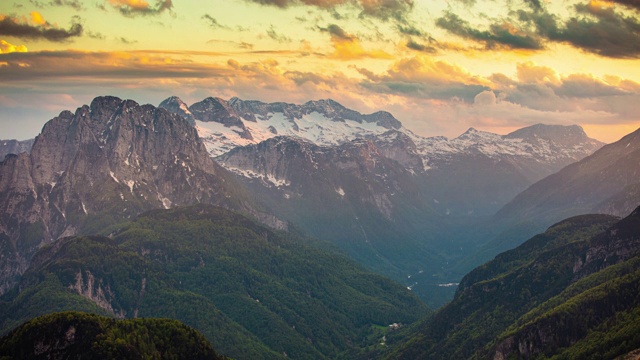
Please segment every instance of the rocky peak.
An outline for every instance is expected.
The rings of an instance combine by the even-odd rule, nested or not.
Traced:
[[[522,139],[532,143],[541,140],[546,140],[555,144],[566,146],[571,146],[580,145],[593,140],[589,138],[580,125],[572,125],[568,126],[556,125],[537,124],[517,130],[504,136],[508,139]]]
[[[195,119],[192,114],[189,110],[187,104],[182,101],[179,97],[175,96],[171,96],[160,103],[158,107],[163,108],[186,119],[192,126],[195,126]]]
[[[234,128],[230,130],[238,134],[242,139],[251,140],[252,138],[251,132],[247,129],[240,116],[233,107],[229,105],[226,101],[220,98],[209,97],[201,101],[191,105],[188,109],[193,115],[195,119],[205,122],[214,122],[219,123],[228,128]]]
[[[0,165],[0,231],[0,248],[13,249],[18,253],[0,259],[0,269],[11,268],[9,272],[0,272],[0,295],[4,284],[11,284],[24,269],[31,256],[40,245],[62,237],[76,234],[91,217],[105,216],[110,219],[125,219],[149,209],[201,203],[209,203],[250,211],[247,200],[238,193],[237,185],[229,174],[211,159],[198,135],[197,131],[182,118],[164,109],[108,96],[94,99],[90,106],[79,107],[75,113],[64,111],[47,123],[35,141],[31,153],[7,157]],[[236,195],[233,199],[229,194],[232,190]]]

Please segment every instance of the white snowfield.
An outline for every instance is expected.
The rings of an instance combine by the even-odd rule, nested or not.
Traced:
[[[301,138],[322,146],[330,146],[339,145],[360,138],[381,134],[390,130],[374,123],[360,122],[349,120],[335,120],[317,112],[312,112],[299,119],[290,120],[282,113],[269,113],[266,117],[256,116],[257,122],[241,120],[252,136],[252,140],[241,138],[242,129],[235,127],[227,127],[220,123],[214,122],[205,122],[196,120],[196,128],[210,154],[214,157],[223,154],[236,147],[259,143],[275,136],[288,136]]]
[[[252,139],[241,138],[242,129],[233,126],[227,127],[220,123],[196,121],[196,127],[210,154],[214,157],[224,154],[236,147],[259,143],[275,136],[290,136],[304,139],[320,146],[336,146],[360,138],[370,138],[374,136],[382,138],[384,134],[391,138],[395,137],[394,131],[373,123],[331,119],[317,112],[313,112],[298,119],[291,120],[281,113],[270,113],[265,117],[256,116],[257,122],[240,119],[252,135]],[[510,138],[498,134],[471,129],[453,140],[442,136],[430,137],[421,137],[402,126],[397,132],[405,134],[415,143],[418,153],[426,159],[437,159],[457,154],[480,153],[490,157],[512,156],[537,159],[544,161],[577,156],[585,153],[587,143],[563,147],[541,138],[534,142],[519,138]]]

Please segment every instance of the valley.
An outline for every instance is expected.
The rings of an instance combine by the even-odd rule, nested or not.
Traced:
[[[581,351],[570,346],[577,341],[609,347],[586,336],[587,331],[608,331],[601,322],[587,322],[576,335],[547,348],[548,341],[530,337],[533,331],[567,302],[576,302],[584,308],[603,306],[597,288],[613,286],[624,300],[626,287],[633,286],[638,235],[636,201],[640,155],[637,131],[608,146],[587,136],[580,126],[535,125],[502,135],[470,129],[454,139],[417,136],[386,111],[363,115],[332,100],[311,101],[302,105],[210,98],[189,106],[174,95],[156,107],[105,95],[74,111],[64,111],[47,123],[34,142],[6,142],[6,155],[0,165],[0,331],[5,334],[25,321],[54,312],[79,311],[117,318],[160,317],[175,319],[199,331],[219,354],[236,358],[451,358],[524,356]],[[623,316],[614,328],[627,331],[634,318],[636,301],[616,300],[620,309],[602,316]],[[616,350],[618,355],[634,350],[635,338]],[[612,274],[628,274],[621,282],[613,282]],[[531,344],[524,354],[516,342]]]

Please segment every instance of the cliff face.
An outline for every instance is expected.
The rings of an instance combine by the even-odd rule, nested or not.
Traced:
[[[129,218],[145,210],[198,203],[209,203],[235,208],[244,207],[242,196],[230,196],[240,190],[230,175],[210,158],[195,129],[182,118],[163,109],[113,97],[98,97],[88,106],[79,107],[75,113],[64,111],[45,125],[41,133],[36,139],[30,154],[9,155],[0,165],[0,295],[23,272],[30,256],[40,245],[64,236],[74,235],[82,228],[95,229],[107,223]]]
[[[640,341],[634,326],[640,302],[637,296],[637,290],[640,283],[640,206],[634,212],[591,240],[588,247],[574,264],[572,283],[556,299],[551,299],[528,314],[507,332],[485,356],[497,359],[518,358],[525,359],[534,358],[541,355],[550,356],[554,354],[575,354],[571,358],[584,358],[585,353],[592,357],[611,358],[636,349]]]

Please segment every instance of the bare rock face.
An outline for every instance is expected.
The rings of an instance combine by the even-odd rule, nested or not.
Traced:
[[[241,138],[249,140],[252,139],[252,135],[247,129],[241,119],[241,117],[224,99],[209,97],[200,102],[193,104],[189,109],[196,119],[206,122],[217,122],[229,128],[234,127],[239,130],[233,130],[242,137]]]
[[[188,110],[188,106],[177,96],[171,96],[160,103],[158,107],[163,108],[186,119],[192,126],[195,126],[195,119],[192,113]]]
[[[198,203],[209,203],[235,208],[242,208],[242,196],[233,196],[229,193],[238,191],[232,176],[210,158],[194,127],[182,118],[164,109],[107,96],[94,99],[91,104],[77,109],[75,113],[64,111],[45,125],[41,133],[36,139],[30,154],[8,155],[0,165],[0,295],[23,271],[31,256],[40,245],[51,242],[62,236],[76,235],[80,228],[94,229],[105,224],[100,222],[129,218],[150,209]]]

